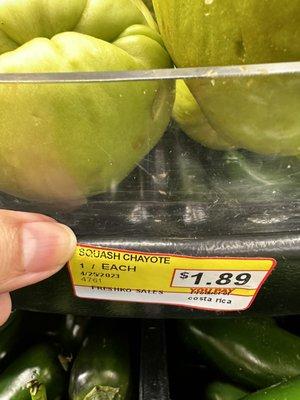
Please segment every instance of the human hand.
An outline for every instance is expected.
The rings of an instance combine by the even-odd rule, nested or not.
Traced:
[[[11,301],[9,293],[10,292],[19,288],[33,284],[49,277],[59,271],[72,256],[75,250],[76,242],[76,238],[71,229],[66,226],[60,224],[50,217],[39,214],[12,211],[0,210],[0,326],[9,318],[11,310]]]

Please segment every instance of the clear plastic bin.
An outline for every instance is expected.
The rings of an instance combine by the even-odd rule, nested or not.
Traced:
[[[79,236],[124,236],[141,232],[146,236],[190,238],[200,234],[218,235],[293,232],[299,231],[300,167],[300,62],[289,63],[228,67],[97,73],[42,74],[0,74],[1,99],[0,103],[1,157],[0,208],[41,212],[51,215],[72,227]],[[170,123],[162,136],[172,105],[176,78],[185,78],[202,89],[203,97],[203,111],[210,122],[226,139],[236,137],[240,128],[239,148],[227,151],[211,150],[186,136],[175,122]]]

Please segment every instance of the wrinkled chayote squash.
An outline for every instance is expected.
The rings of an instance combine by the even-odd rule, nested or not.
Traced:
[[[118,184],[140,161],[160,139],[170,119],[174,98],[174,84],[170,82],[136,82],[44,84],[0,84],[0,190],[21,198],[43,202],[84,202],[87,197],[106,191]],[[152,16],[141,0],[1,0],[0,5],[0,73],[17,73],[136,70],[171,67],[172,63],[165,49]]]

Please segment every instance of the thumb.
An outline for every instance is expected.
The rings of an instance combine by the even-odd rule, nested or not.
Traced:
[[[4,294],[18,288],[32,284],[44,279],[52,275],[60,269],[72,257],[76,244],[76,238],[73,232],[67,227],[58,223],[51,218],[44,215],[1,210],[0,213],[0,294]]]

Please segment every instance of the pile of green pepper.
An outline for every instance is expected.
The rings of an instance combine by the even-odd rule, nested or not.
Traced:
[[[207,375],[200,391],[206,393],[199,397],[206,400],[300,400],[300,337],[280,327],[273,318],[220,318],[220,319],[198,320],[187,320],[178,323],[179,331],[179,336],[184,343],[186,351],[189,352],[194,364],[205,364],[210,374]],[[201,380],[201,374],[197,374]]]
[[[11,318],[0,330],[0,400],[131,400],[137,398],[136,390],[139,384],[134,379],[138,353],[138,323],[130,320],[108,319],[43,314],[27,312],[14,312]],[[181,400],[189,398],[197,398],[203,400],[300,400],[300,338],[294,328],[291,330],[285,320],[281,324],[271,318],[245,318],[241,317],[188,320],[170,322],[167,333],[168,341],[169,372],[172,400]]]
[[[132,368],[131,341],[131,323],[118,321],[75,317],[71,315],[63,316],[53,316],[45,314],[25,313],[15,312],[7,323],[0,331],[0,400],[64,400],[68,399],[81,400],[127,400],[131,395],[132,391],[131,372]]]

